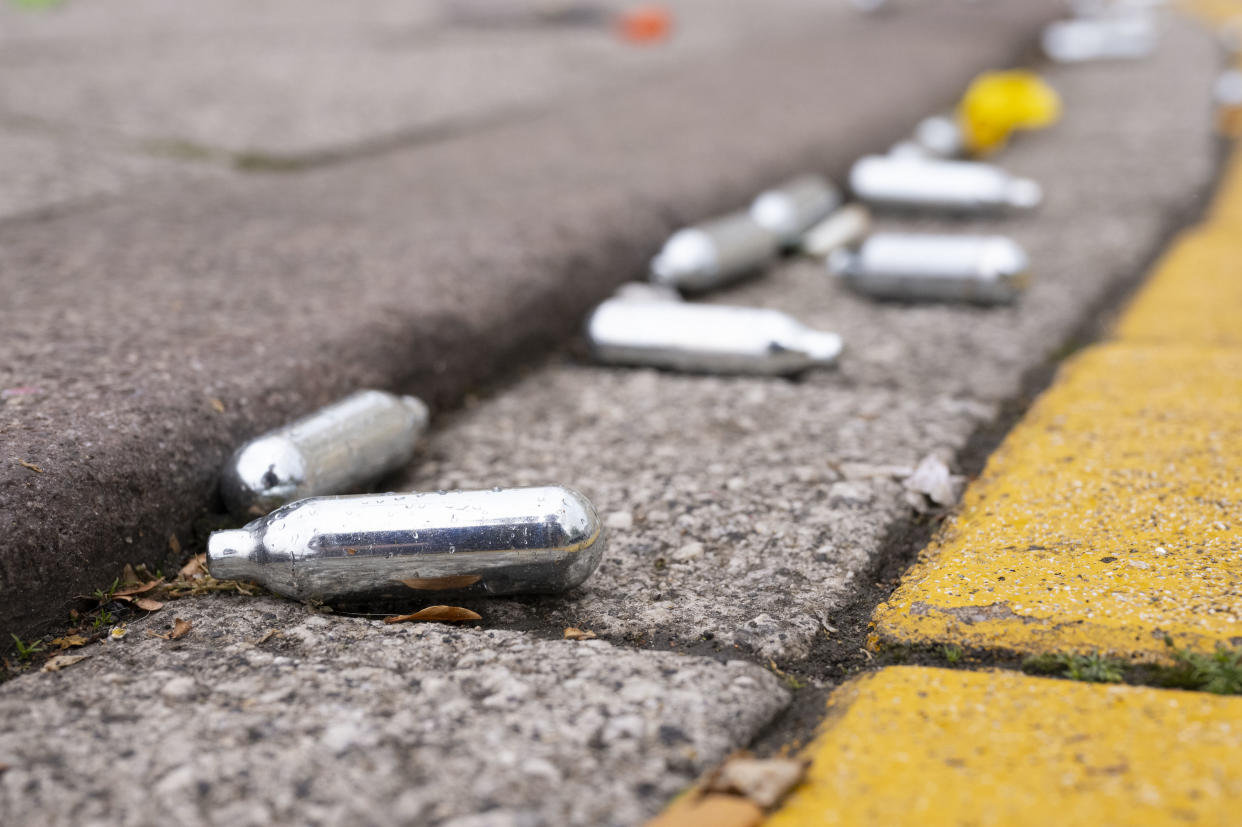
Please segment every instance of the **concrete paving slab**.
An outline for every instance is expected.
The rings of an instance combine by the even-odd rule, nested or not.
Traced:
[[[572,96],[611,94],[616,86],[659,81],[658,71],[809,28],[831,34],[834,28],[868,26],[848,5],[789,0],[766,4],[761,12],[745,1],[676,0],[667,4],[677,21],[672,39],[639,48],[618,38],[606,15],[597,25],[467,24],[472,19],[548,12],[548,5],[535,2],[384,2],[358,9],[329,2],[224,3],[187,14],[182,6],[162,0],[146,0],[106,11],[75,2],[39,15],[10,7],[0,9],[0,88],[3,113],[68,126],[87,127],[137,139],[284,158],[311,156],[486,121],[532,107],[545,108]]]
[[[786,704],[788,693],[773,674],[751,664],[619,649],[600,641],[540,640],[515,632],[315,615],[300,605],[272,598],[244,599],[217,597],[183,599],[131,626],[125,639],[72,650],[87,659],[55,673],[31,674],[0,686],[0,763],[0,810],[9,824],[273,824],[630,825],[639,823],[697,775],[750,737]],[[180,641],[158,640],[175,615],[194,624]]]
[[[185,186],[223,174],[219,169],[150,156],[113,142],[84,139],[80,136],[57,134],[34,128],[11,128],[0,122],[0,167],[5,170],[4,186],[0,191],[0,221],[23,217],[45,215],[76,205],[91,203],[141,188],[152,181],[177,180]]]
[[[774,827],[850,824],[928,825],[1148,824],[1229,824],[1242,797],[1242,776],[1234,759],[1242,743],[1237,717],[1242,711],[1242,700],[1189,692],[1056,681],[994,671],[976,672],[893,666],[847,684],[833,694],[821,734],[805,754],[814,761],[803,784],[777,814],[763,823]]]
[[[1029,292],[1014,308],[987,309],[876,304],[846,293],[815,264],[796,262],[710,300],[775,307],[845,336],[848,347],[839,371],[812,374],[799,381],[710,378],[554,363],[436,430],[425,458],[397,486],[430,489],[573,481],[613,520],[613,551],[580,592],[567,600],[497,602],[505,622],[584,625],[616,639],[720,646],[785,663],[801,660],[881,558],[889,529],[914,515],[900,480],[926,455],[954,456],[975,430],[995,416],[997,403],[1017,393],[1024,372],[1044,363],[1111,287],[1138,272],[1176,215],[1186,216],[1207,183],[1212,164],[1208,112],[1192,94],[1211,81],[1213,62],[1198,31],[1183,23],[1174,29],[1159,60],[1131,65],[1131,76],[1089,66],[1051,70],[1048,77],[1066,98],[1067,120],[1053,132],[1030,137],[1000,159],[1019,173],[1036,172],[1051,196],[1038,214],[998,221],[906,225],[1010,233],[1026,244],[1037,272]],[[1173,92],[1159,101],[1181,100],[1175,119],[1149,118],[1144,136],[1133,143],[1163,162],[1168,175],[1134,176],[1140,157],[1100,146],[1096,138],[1116,105],[1142,107],[1153,84]],[[1075,192],[1089,190],[1097,201],[1090,211],[1057,194],[1063,181]],[[1171,90],[1174,76],[1185,90]]]
[[[191,189],[171,181],[78,215],[0,225],[0,326],[7,332],[0,351],[0,390],[28,389],[0,407],[0,524],[7,537],[0,559],[0,628],[26,634],[35,624],[63,618],[71,597],[110,582],[125,562],[157,563],[203,539],[194,525],[220,509],[214,493],[219,464],[243,440],[365,385],[414,392],[440,409],[529,355],[561,342],[617,283],[641,273],[651,253],[675,226],[748,199],[774,179],[809,168],[839,173],[858,154],[895,139],[930,101],[953,98],[976,70],[1009,62],[1056,4],[1010,1],[976,11],[953,4],[909,11],[826,40],[813,30],[700,62],[654,86],[565,107],[554,115],[301,174],[205,182]],[[864,95],[855,84],[824,82],[856,75],[869,79]]]

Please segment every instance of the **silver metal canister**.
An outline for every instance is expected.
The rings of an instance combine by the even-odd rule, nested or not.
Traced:
[[[911,301],[940,301],[997,304],[1012,303],[1025,287],[1029,272],[1029,258],[1018,244],[1003,236],[956,236],[917,234],[879,233],[869,237],[857,252],[838,250],[828,259],[828,268],[855,290],[876,298]]]
[[[239,529],[214,532],[208,542],[207,567],[214,578],[255,581],[272,591],[295,599],[343,603],[440,600],[447,594],[464,597],[565,591],[582,583],[595,569],[605,548],[605,531],[591,502],[570,488],[552,486],[478,491],[373,494],[312,498],[292,503]]]
[[[910,209],[938,210],[960,213],[982,213],[1034,208],[1042,199],[1042,190],[1035,180],[1013,176],[1001,168],[985,163],[885,156],[866,156],[855,163],[850,174],[850,186],[855,195],[870,205]]]
[[[834,363],[843,349],[841,337],[834,333],[810,329],[783,312],[767,309],[691,303],[639,303],[613,299],[601,303],[587,322],[587,334],[597,360],[607,363],[650,366],[684,371],[768,375],[784,375]]]
[[[817,257],[825,257],[836,250],[854,245],[863,239],[870,230],[871,224],[871,217],[867,208],[859,204],[851,203],[837,210],[809,231],[801,238],[800,249],[804,254]]]
[[[1158,40],[1158,31],[1153,15],[1140,11],[1132,11],[1127,13],[1106,14],[1096,17],[1085,17],[1054,22],[1045,27],[1041,39],[1042,47],[1047,56],[1056,62],[1067,63],[1113,59],[1136,59],[1149,56],[1155,51]]]
[[[751,217],[757,224],[775,234],[783,245],[790,247],[796,246],[802,234],[827,216],[843,202],[840,191],[821,175],[807,174],[792,179],[762,193],[753,201],[749,211]]]
[[[724,286],[764,267],[778,255],[781,241],[777,235],[756,223],[748,212],[737,212],[678,231],[669,238],[650,266],[651,282],[686,291],[704,291]]]
[[[398,396],[378,390],[361,390],[292,423],[259,436],[239,448],[225,465],[221,479],[221,492],[227,508],[237,517],[257,517],[289,502],[317,495],[344,493],[356,490],[409,462],[418,437],[425,430],[429,416],[426,405],[413,396]]]
[[[914,141],[932,156],[948,159],[959,157],[965,153],[965,141],[960,127],[953,117],[946,115],[936,115],[923,119],[916,127],[914,134]]]

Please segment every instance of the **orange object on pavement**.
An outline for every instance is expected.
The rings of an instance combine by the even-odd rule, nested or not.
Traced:
[[[644,5],[619,13],[617,20],[618,30],[621,37],[628,42],[639,44],[652,43],[665,40],[671,32],[673,20],[670,11],[660,5]]]

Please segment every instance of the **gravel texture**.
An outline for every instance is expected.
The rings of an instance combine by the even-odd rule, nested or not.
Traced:
[[[788,694],[774,675],[752,664],[619,649],[603,641],[541,640],[516,632],[316,615],[283,599],[188,599],[131,626],[125,639],[82,649],[88,659],[56,673],[34,674],[7,683],[0,692],[0,761],[11,767],[0,775],[0,810],[7,824],[247,825],[287,824],[624,825],[638,823],[702,771],[749,738],[787,703]],[[178,641],[159,640],[174,613],[194,626]]]

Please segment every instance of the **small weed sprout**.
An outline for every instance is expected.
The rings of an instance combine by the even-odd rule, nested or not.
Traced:
[[[1219,645],[1215,652],[1209,655],[1184,649],[1173,654],[1177,664],[1170,672],[1169,683],[1180,688],[1205,691],[1216,694],[1242,694],[1242,649],[1231,650]]]
[[[43,651],[44,647],[42,643],[37,641],[28,644],[15,634],[9,634],[15,643],[19,660],[24,662],[29,660],[33,654]]]
[[[1072,680],[1088,682],[1117,683],[1123,681],[1123,665],[1120,661],[1112,660],[1097,652],[1088,654],[1078,654],[1062,653],[1041,655],[1029,658],[1023,664],[1024,669],[1029,672],[1067,678]]]
[[[945,660],[950,664],[956,664],[960,662],[963,652],[960,647],[953,645],[946,645],[942,647],[942,654]]]

